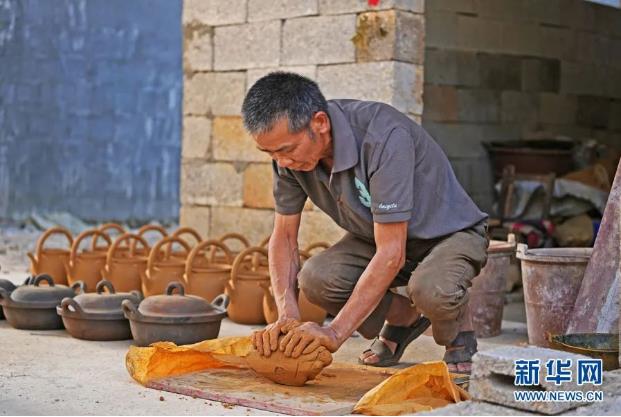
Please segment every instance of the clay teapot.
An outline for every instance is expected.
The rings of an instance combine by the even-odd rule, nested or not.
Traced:
[[[47,230],[41,235],[37,242],[35,253],[26,253],[31,262],[31,272],[33,275],[46,274],[52,277],[55,283],[63,285],[67,284],[67,275],[65,267],[65,262],[69,260],[71,246],[73,243],[73,237],[69,231],[60,227],[55,227]],[[69,243],[67,249],[49,248],[44,248],[45,243],[49,237],[57,234],[64,235],[67,239]]]
[[[232,254],[233,259],[239,255],[240,251],[234,250],[231,249],[230,244],[227,245],[226,241],[230,241],[232,240],[240,242],[243,249],[248,248],[251,246],[249,242],[243,235],[236,233],[228,233],[223,235],[218,239],[220,243],[224,244],[229,249],[231,256]],[[212,258],[216,262],[221,263],[225,260],[223,256],[219,254],[220,258]],[[215,251],[215,248],[212,249]]]
[[[147,257],[143,255],[136,255],[136,250],[140,250],[141,253],[148,253],[150,248],[145,240],[136,234],[125,233],[116,239],[109,249],[106,256],[106,264],[102,274],[103,277],[112,284],[117,291],[121,292],[142,291],[141,275],[145,273],[147,266]],[[140,246],[136,247],[136,241]]]
[[[79,281],[83,281],[87,291],[94,291],[98,282],[101,280],[103,271],[106,264],[106,252],[102,251],[85,250],[79,253],[80,244],[87,238],[95,239],[98,237],[102,237],[110,247],[111,239],[101,231],[93,229],[82,232],[76,239],[72,245],[69,258],[65,263],[65,269],[67,273],[67,280],[70,286]]]
[[[263,313],[263,288],[260,286],[261,282],[269,282],[270,278],[269,273],[260,268],[260,261],[255,264],[251,261],[259,255],[258,259],[262,260],[267,257],[267,249],[256,247],[252,247],[244,250],[236,257],[231,270],[231,278],[225,285],[225,292],[230,298],[230,303],[228,311],[230,319],[237,323],[246,324],[262,324],[266,322]]]
[[[218,241],[214,240],[208,240],[200,243],[192,249],[187,259],[184,278],[188,289],[188,293],[202,297],[208,300],[212,300],[217,296],[224,293],[225,284],[229,279],[232,268],[233,259],[227,247]],[[216,258],[213,255],[217,253],[212,250],[214,247],[222,252],[225,260],[222,264],[215,261],[211,261],[206,255],[211,254],[212,258]]]
[[[126,233],[125,229],[117,223],[107,223],[100,226],[98,230],[107,235],[112,239],[111,232],[114,231],[116,235],[120,236]],[[99,236],[91,240],[91,251],[98,251],[107,252],[109,249],[109,245],[101,246],[96,245],[98,244]],[[117,253],[120,255],[124,250],[121,250]]]
[[[153,295],[159,295],[163,293],[170,282],[175,281],[182,281],[185,271],[185,262],[176,257],[171,256],[172,250],[168,250],[167,246],[176,244],[180,245],[189,255],[190,249],[188,244],[183,240],[177,237],[167,237],[157,242],[150,251],[145,272],[141,272],[142,291],[145,297]]]
[[[147,242],[154,241],[153,239],[149,239],[144,236],[148,233],[153,234],[159,234],[163,238],[168,237],[168,232],[161,226],[148,224],[141,227],[136,234],[147,241]],[[149,251],[144,252],[141,248],[134,253],[138,255],[143,255],[147,258],[149,255]],[[135,245],[135,241],[131,243]]]
[[[188,227],[181,227],[176,230],[171,236],[181,238],[187,243],[191,241],[186,238],[186,236],[191,236],[193,241],[195,242],[194,247],[202,241],[202,237],[195,229]],[[184,251],[178,251],[174,252],[171,252],[170,256],[176,257],[185,262],[189,256],[188,252]],[[203,262],[204,257],[200,257],[195,261],[199,262]],[[169,245],[167,250],[172,251],[172,245]]]

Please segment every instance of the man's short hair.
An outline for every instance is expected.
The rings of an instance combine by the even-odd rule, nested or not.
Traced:
[[[242,105],[242,115],[245,128],[253,135],[264,133],[270,130],[277,121],[283,117],[287,117],[289,130],[292,133],[296,133],[308,127],[313,115],[319,111],[327,112],[327,102],[316,83],[309,79],[298,74],[287,72],[272,72],[258,80],[249,90]]]

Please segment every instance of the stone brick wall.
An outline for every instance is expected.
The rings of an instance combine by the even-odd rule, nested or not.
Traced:
[[[534,132],[545,131],[552,135],[564,135],[579,139],[592,138],[621,148],[621,10],[580,0],[516,1],[512,0],[433,0],[426,4],[426,39],[423,125],[443,147],[449,156],[460,180],[467,190],[484,209],[490,210],[492,202],[491,173],[481,141],[520,139]]]
[[[182,72],[181,2],[170,0],[41,1],[37,0],[0,0],[0,217],[25,217],[32,211],[67,211],[88,220],[126,220],[175,219],[178,214],[179,165],[180,151]],[[210,126],[188,121],[189,141]],[[185,150],[192,155],[202,151],[199,144]],[[199,61],[190,63],[200,67],[203,63]]]
[[[369,6],[368,0],[183,0],[184,53],[183,156],[181,182],[181,224],[196,227],[204,236],[216,237],[227,232],[242,232],[255,244],[271,232],[273,221],[272,177],[270,159],[256,149],[251,137],[244,132],[239,114],[245,93],[258,78],[277,69],[293,71],[317,80],[327,98],[356,98],[388,102],[419,121],[423,110],[422,99],[424,44],[424,0],[381,0],[377,6]],[[321,212],[308,203],[302,218],[300,242],[303,246],[318,240],[336,241],[344,232]]]

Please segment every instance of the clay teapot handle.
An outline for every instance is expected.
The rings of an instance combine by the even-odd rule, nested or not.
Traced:
[[[67,229],[60,227],[52,227],[54,228],[47,229],[38,240],[37,243],[35,253],[38,259],[40,255],[46,241],[51,235],[56,234],[61,234],[67,237],[69,243],[69,247],[71,247],[73,243],[73,238],[71,234]]]
[[[73,313],[77,313],[81,315],[83,311],[80,305],[73,299],[69,297],[66,297],[62,299],[61,304],[60,304],[63,311],[66,312]]]
[[[126,318],[131,320],[138,319],[138,320],[142,318],[142,314],[139,311],[135,303],[128,299],[126,299],[122,301],[122,308],[124,312],[124,314]]]
[[[190,227],[181,227],[176,230],[172,235],[174,237],[179,237],[183,235],[191,235],[195,240],[197,244],[201,242],[203,240],[200,234],[194,229]]]
[[[118,233],[122,235],[122,234],[126,233],[126,231],[123,227],[116,223],[108,223],[101,225],[98,230],[105,233],[109,230],[114,230],[118,232]]]
[[[161,247],[166,244],[172,245],[174,243],[179,243],[186,251],[188,254],[191,250],[189,246],[185,241],[180,238],[176,237],[165,237],[154,245],[150,252],[147,263],[147,271],[152,271],[154,264],[159,253]]]
[[[168,235],[167,231],[161,226],[148,224],[143,226],[139,229],[137,233],[139,236],[143,237],[143,235],[150,231],[154,231],[159,232],[162,236],[163,238],[168,236]]]
[[[271,237],[271,235],[269,235],[263,239],[259,244],[258,246],[263,248],[267,248],[269,241]]]
[[[108,250],[106,262],[109,265],[115,256],[117,250],[123,242],[132,242],[129,244],[130,252],[130,256],[134,256],[136,246],[136,242],[139,242],[148,254],[149,246],[145,239],[138,235],[129,233],[124,233],[115,240]]]
[[[233,260],[233,256],[227,246],[220,242],[216,240],[208,240],[200,242],[197,246],[195,246],[192,250],[188,256],[186,263],[186,271],[187,276],[190,276],[194,263],[195,258],[204,250],[207,248],[217,248],[222,250],[225,255],[227,264],[231,264]],[[215,249],[210,252],[210,262],[213,262],[213,257],[217,251]]]
[[[116,293],[115,289],[113,285],[110,281],[103,279],[97,283],[96,289],[96,293],[101,295],[104,291],[104,289],[107,289],[109,294],[114,294]]]
[[[81,280],[75,282],[71,285],[71,289],[75,292],[74,293],[78,294],[77,290],[79,290],[79,293],[82,294],[86,293],[86,291],[87,287],[85,282]]]
[[[320,248],[327,249],[331,246],[326,242],[320,241],[321,242],[316,242],[309,245],[305,248],[304,247],[303,251],[309,254],[315,249]]]
[[[53,278],[49,275],[45,274],[39,274],[34,280],[33,285],[38,287],[41,282],[42,281],[46,281],[50,287],[51,287],[55,286]]]
[[[313,256],[305,250],[304,249],[299,251],[299,254],[302,264]]]
[[[246,257],[255,254],[261,254],[268,258],[268,253],[267,249],[259,247],[251,247],[242,251],[235,259],[232,266],[231,273],[231,281],[235,282],[238,272]]]
[[[109,248],[112,242],[108,235],[96,229],[91,229],[80,233],[73,243],[71,248],[70,257],[70,262],[73,263],[81,242],[88,237],[95,236],[94,241],[99,237],[103,237],[107,243]]]
[[[242,235],[238,233],[229,233],[222,235],[218,240],[222,243],[223,243],[227,240],[237,240],[243,244],[245,248],[249,248],[251,246],[248,240]]]
[[[174,290],[177,289],[178,293],[178,295],[183,296],[185,295],[185,291],[184,287],[181,283],[177,281],[172,281],[174,282],[170,282],[166,288],[165,294],[169,296],[173,295]]]
[[[214,307],[220,308],[226,311],[230,302],[230,297],[225,294],[220,294],[213,299],[211,303]]]

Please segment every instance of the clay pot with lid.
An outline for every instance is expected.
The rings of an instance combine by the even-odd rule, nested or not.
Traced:
[[[190,295],[186,295],[182,284],[178,282],[172,282],[167,287],[164,295],[157,295],[148,297],[137,307],[129,300],[122,301],[122,305],[125,317],[129,319],[132,334],[137,346],[147,346],[154,342],[163,341],[173,342],[178,345],[195,343],[204,340],[217,338],[219,333],[222,319],[227,316],[228,297],[222,293],[210,303],[201,297]]]
[[[168,250],[168,246],[175,245],[180,245],[189,255],[190,249],[188,244],[183,240],[177,237],[166,237],[154,245],[150,252],[147,262],[147,268],[141,275],[141,285],[142,291],[145,297],[154,295],[163,294],[166,289],[168,284],[173,281],[183,281],[185,270],[185,262],[175,257],[171,256],[172,250]]]
[[[46,274],[52,277],[57,284],[67,284],[67,275],[65,267],[65,263],[69,260],[70,253],[70,249],[73,243],[73,238],[70,232],[66,229],[59,227],[55,227],[47,230],[41,235],[37,242],[34,254],[30,252],[26,254],[30,258],[31,264],[30,270],[33,275]],[[66,249],[62,248],[46,248],[45,243],[53,235],[64,235],[68,241],[68,245]]]
[[[261,286],[261,283],[269,283],[270,279],[269,272],[266,272],[260,265],[262,260],[267,258],[267,249],[256,247],[251,247],[243,251],[236,257],[231,270],[231,278],[225,285],[225,292],[230,298],[230,305],[228,311],[230,319],[238,323],[245,324],[265,324],[265,319],[263,313],[263,300],[264,290]]]
[[[232,267],[233,259],[227,247],[218,241],[214,240],[208,240],[200,243],[192,249],[186,263],[186,268],[184,278],[189,294],[200,296],[208,300],[213,299],[218,295],[224,293],[225,284],[230,277]],[[222,252],[222,256],[213,256],[219,253],[212,249],[215,248]],[[225,259],[222,263],[217,262],[216,259]]]
[[[124,317],[122,302],[126,300],[138,306],[143,296],[137,291],[117,293],[113,285],[109,281],[103,280],[96,285],[96,293],[80,294],[73,298],[63,298],[56,310],[69,334],[78,339],[103,341],[132,339],[128,320]]]
[[[4,290],[7,295],[10,295],[12,292],[16,287],[11,281],[4,279],[0,279],[0,288]],[[0,320],[4,320],[5,318],[2,307],[1,309],[0,307]]]
[[[19,286],[9,294],[4,288],[0,288],[0,300],[6,319],[11,326],[18,329],[39,330],[46,330],[63,329],[62,319],[56,314],[56,308],[65,297],[73,298],[79,283],[72,288],[64,285],[56,285],[50,275],[41,274],[37,276],[32,284]],[[40,285],[43,281],[48,285]]]
[[[125,233],[116,239],[109,249],[106,256],[106,264],[102,274],[103,278],[111,282],[116,289],[120,292],[141,291],[142,287],[141,276],[145,273],[147,266],[147,256],[135,254],[138,250],[141,253],[147,253],[150,249],[146,241],[141,237],[135,234]],[[137,247],[136,243],[140,244]]]
[[[81,233],[72,244],[69,260],[65,262],[65,268],[67,272],[67,282],[71,285],[79,281],[84,282],[87,291],[94,291],[98,282],[102,279],[102,273],[106,264],[107,252],[102,250],[84,250],[80,251],[80,245],[86,238],[96,239],[100,237],[110,246],[112,240],[104,233],[95,229],[91,229]]]

